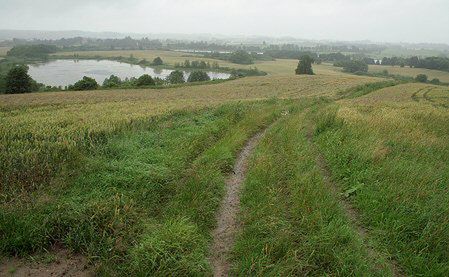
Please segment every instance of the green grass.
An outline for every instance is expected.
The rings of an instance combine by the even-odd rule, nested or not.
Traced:
[[[255,152],[242,195],[242,206],[241,219],[243,223],[243,230],[238,239],[233,253],[234,271],[235,275],[280,276],[322,276],[326,275],[337,276],[383,276],[391,274],[388,269],[381,267],[382,261],[373,260],[368,254],[361,239],[351,225],[340,204],[324,181],[316,162],[316,155],[307,138],[310,126],[304,110],[306,106],[314,106],[309,101],[294,113],[289,115],[272,127]]]
[[[49,188],[37,191],[28,199],[18,204],[4,204],[0,213],[0,253],[23,255],[50,248],[52,243],[60,243],[74,251],[84,253],[92,262],[99,263],[99,273],[107,275],[116,272],[130,273],[138,275],[156,273],[160,275],[181,274],[206,274],[210,271],[206,258],[210,230],[214,224],[214,215],[223,191],[224,177],[232,167],[237,151],[252,134],[275,119],[282,109],[275,101],[255,104],[235,104],[216,109],[208,109],[201,112],[182,112],[167,116],[142,129],[125,131],[96,146],[78,163],[84,165],[65,175],[75,174],[72,178],[63,177]]]
[[[380,82],[365,84],[359,86],[353,87],[347,90],[343,91],[339,93],[339,97],[353,99],[351,98],[355,98],[363,96],[375,91],[385,88],[397,85],[399,83],[395,81],[382,81],[384,82]]]
[[[445,83],[449,82],[449,72],[443,71],[435,70],[420,68],[415,68],[395,66],[377,65],[369,65],[369,73],[380,73],[387,69],[389,74],[410,77],[415,78],[419,74],[426,74],[429,78],[429,80],[436,78]]]
[[[393,258],[406,274],[416,276],[446,276],[449,272],[449,204],[449,135],[448,91],[446,87],[415,83],[399,84],[381,79],[335,73],[311,76],[271,76],[240,79],[220,84],[159,90],[116,90],[97,92],[50,93],[0,96],[0,170],[0,256],[42,255],[56,244],[86,256],[98,275],[163,276],[180,275],[196,276],[211,275],[211,268],[207,259],[218,206],[224,194],[224,180],[231,170],[238,152],[252,135],[275,122],[254,152],[242,194],[240,219],[242,227],[232,254],[232,270],[235,275],[388,276],[392,274],[387,262]],[[327,174],[316,164],[318,153],[322,153],[330,169]],[[355,223],[344,204],[351,203],[358,215]],[[323,176],[329,174],[338,191],[330,187]],[[366,237],[358,231],[358,224],[367,229]],[[280,116],[288,109],[289,115]]]
[[[406,273],[415,276],[445,276],[449,271],[449,245],[446,237],[449,232],[449,195],[447,189],[449,178],[448,114],[447,110],[412,103],[362,102],[347,101],[333,107],[339,112],[330,115],[334,120],[322,120],[329,107],[314,114],[319,130],[315,136],[320,149],[328,161],[335,180],[340,184],[341,191],[351,191],[349,199],[360,213],[362,224],[368,228],[372,237],[383,251],[388,252],[399,264]]]

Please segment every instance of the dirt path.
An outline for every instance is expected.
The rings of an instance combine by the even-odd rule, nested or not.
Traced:
[[[322,174],[324,182],[328,186],[332,193],[336,198],[340,200],[340,203],[344,210],[346,215],[349,219],[352,225],[362,240],[367,250],[368,254],[371,258],[376,259],[380,258],[382,256],[368,243],[368,230],[360,223],[358,211],[354,208],[350,202],[341,196],[341,192],[336,183],[332,182],[332,175],[330,170],[324,157],[317,148],[313,140],[312,132],[307,133],[307,138],[317,154],[317,158],[316,162]],[[402,271],[394,260],[386,260],[387,264],[381,265],[384,267],[389,267],[393,274],[393,276],[405,276]]]
[[[25,276],[42,277],[52,276],[57,277],[63,276],[68,277],[86,277],[93,276],[93,272],[88,267],[86,259],[80,255],[71,254],[67,251],[63,249],[59,249],[50,251],[54,256],[51,262],[38,261],[33,262],[28,260],[15,258],[6,258],[0,261],[0,276],[12,276],[23,277]]]
[[[226,182],[226,194],[222,201],[216,220],[217,222],[217,226],[213,233],[213,243],[211,249],[210,260],[213,267],[214,276],[229,276],[230,265],[228,257],[234,243],[236,234],[239,226],[237,219],[240,205],[240,189],[245,179],[248,167],[248,161],[252,152],[260,140],[264,135],[267,129],[257,134],[250,139],[240,153],[234,166],[233,173],[231,173]]]

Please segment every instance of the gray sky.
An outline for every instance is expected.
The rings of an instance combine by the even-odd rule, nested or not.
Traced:
[[[209,0],[82,0],[0,0],[0,29],[65,30],[102,31],[148,33],[210,33],[230,35],[245,35],[290,36],[309,39],[355,40],[364,40],[396,42],[426,42],[449,43],[449,0],[225,0],[221,1]]]

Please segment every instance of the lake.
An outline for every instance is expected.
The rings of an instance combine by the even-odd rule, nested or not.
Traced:
[[[144,74],[164,79],[174,70],[165,69],[161,69],[128,64],[115,61],[103,60],[55,60],[49,62],[29,65],[29,75],[38,82],[46,85],[57,86],[65,86],[73,84],[85,76],[93,78],[100,84],[111,75],[115,75],[121,78],[121,79],[135,77],[139,77]],[[211,79],[226,79],[230,77],[230,74],[226,73],[212,72],[207,72]],[[187,80],[189,73],[184,71],[184,75]]]

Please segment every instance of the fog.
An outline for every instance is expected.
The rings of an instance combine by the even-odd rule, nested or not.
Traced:
[[[0,29],[65,30],[105,31],[147,33],[176,33],[195,34],[202,33],[232,35],[290,36],[307,39],[351,40],[369,40],[379,42],[418,42],[449,43],[449,0],[443,0],[272,0],[228,0],[224,1],[202,0],[146,0],[95,0],[91,1],[85,0],[0,0]]]

